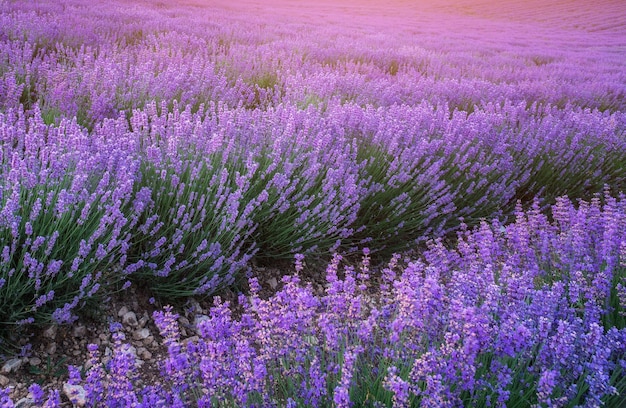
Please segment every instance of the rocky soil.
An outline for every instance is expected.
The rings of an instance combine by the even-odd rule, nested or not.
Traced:
[[[152,318],[152,313],[166,306],[150,298],[150,294],[134,286],[124,292],[110,298],[95,316],[82,318],[70,326],[60,326],[54,325],[43,328],[22,339],[21,343],[28,346],[22,356],[16,356],[0,362],[0,387],[10,389],[10,395],[18,408],[30,408],[35,406],[27,388],[36,381],[45,390],[60,390],[65,407],[84,406],[84,389],[80,386],[73,386],[68,383],[67,365],[72,365],[84,370],[88,369],[88,344],[97,344],[105,362],[111,353],[112,341],[108,328],[111,322],[122,323],[126,339],[131,345],[129,352],[136,356],[141,384],[154,384],[160,381],[160,363],[167,354],[167,350],[161,343],[161,338]],[[195,323],[206,317],[213,302],[212,298],[190,299],[185,303],[174,305],[174,309],[180,316],[179,320],[182,337],[188,341],[196,336]],[[293,267],[287,264],[280,268],[254,267],[251,273],[258,278],[262,288],[261,296],[265,298],[280,289],[282,276],[286,273],[293,273]],[[303,281],[310,282],[318,293],[324,293],[323,268],[305,268]],[[217,294],[224,300],[229,300],[235,308],[238,294],[232,290],[225,290]],[[74,405],[68,399],[71,394],[78,396],[78,404]],[[244,284],[243,291],[247,289]]]

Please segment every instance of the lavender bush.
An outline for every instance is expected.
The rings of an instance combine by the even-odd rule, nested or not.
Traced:
[[[72,323],[76,318],[74,311],[93,298],[104,284],[112,286],[122,277],[111,273],[109,265],[115,264],[123,250],[122,228],[128,223],[120,208],[131,199],[132,181],[128,183],[125,174],[133,171],[134,163],[125,157],[125,152],[113,146],[101,145],[99,152],[92,152],[87,134],[74,123],[65,121],[58,127],[48,127],[37,117],[26,119],[23,114],[10,111],[0,115],[1,164],[0,201],[0,233],[2,252],[0,263],[0,327],[3,339],[18,326],[31,323]]]
[[[554,203],[557,196],[572,192],[575,197],[590,197],[608,184],[619,189],[624,183],[624,115],[609,115],[578,110],[564,112],[553,107],[535,107],[529,111],[524,105],[490,106],[471,115],[423,105],[416,107],[403,106],[386,109],[361,109],[346,106],[331,113],[345,122],[357,141],[357,161],[361,166],[361,178],[366,182],[366,190],[362,197],[353,242],[368,243],[378,252],[390,254],[413,244],[415,240],[432,235],[440,235],[458,228],[460,218],[471,226],[496,214],[512,216],[517,199],[527,203],[535,197],[542,197],[542,207]]]
[[[326,130],[327,122],[313,109],[279,108],[264,115],[262,120],[270,119],[275,123],[260,131],[269,133],[269,137],[260,137],[256,141],[248,140],[246,144],[254,143],[261,147],[253,149],[248,160],[254,163],[255,169],[247,197],[261,196],[265,197],[264,203],[251,213],[258,228],[252,237],[259,247],[258,257],[268,259],[290,258],[296,253],[326,253],[339,247],[344,239],[352,235],[353,228],[362,199],[363,183],[359,176],[358,165],[353,158],[353,150],[349,141]]]

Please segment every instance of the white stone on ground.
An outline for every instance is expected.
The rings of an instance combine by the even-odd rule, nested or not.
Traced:
[[[77,406],[82,407],[86,405],[86,393],[84,388],[80,385],[73,385],[67,382],[63,384],[63,392],[70,401],[72,401],[76,407]]]

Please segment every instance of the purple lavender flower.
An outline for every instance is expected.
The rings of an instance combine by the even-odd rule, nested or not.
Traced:
[[[393,407],[410,407],[409,398],[410,386],[407,382],[400,378],[397,374],[397,368],[394,366],[390,366],[385,381],[385,387],[393,393]]]
[[[3,407],[10,408],[14,408],[14,404],[9,395],[10,391],[9,392],[9,388],[0,388],[0,403]]]

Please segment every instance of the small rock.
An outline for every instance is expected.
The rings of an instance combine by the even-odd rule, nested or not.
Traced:
[[[35,407],[34,403],[34,399],[30,397],[26,397],[21,399],[16,403],[15,402],[14,408],[31,408]]]
[[[135,313],[131,311],[123,315],[122,320],[123,324],[127,326],[136,327],[139,325],[137,318]]]
[[[63,392],[70,401],[76,406],[80,407],[85,406],[86,402],[86,393],[84,388],[80,385],[74,385],[67,383],[63,383]]]
[[[0,373],[5,374],[6,374],[19,370],[22,364],[22,360],[15,358],[14,358],[5,362],[5,363],[0,370]]]
[[[272,289],[273,290],[277,288],[278,284],[277,279],[274,277],[273,277],[268,280],[268,283]]]
[[[147,313],[143,313],[145,314],[140,318],[138,323],[141,328],[145,327],[145,326],[148,322],[149,321],[149,317]]]
[[[196,315],[195,319],[194,320],[194,325],[197,329],[198,328],[201,322],[211,319],[206,315]]]
[[[9,384],[9,380],[10,381],[8,377],[1,375],[0,376],[0,387],[5,387]]]
[[[147,328],[142,328],[144,329],[137,330],[133,332],[133,339],[139,341],[141,341],[147,338],[151,335],[150,330]]]
[[[137,352],[137,348],[131,345],[127,344],[125,344],[119,351],[123,354],[130,356],[131,356],[137,366],[137,357],[138,359]]]
[[[72,329],[72,333],[73,337],[77,337],[80,338],[84,337],[87,333],[87,329],[86,326],[82,325],[78,325],[80,326],[77,326]]]
[[[57,346],[56,342],[52,342],[46,347],[45,351],[48,355],[52,355],[55,354],[57,347]]]
[[[140,358],[145,361],[151,360],[152,356],[152,353],[145,348],[144,347],[140,347],[137,351]]]
[[[143,344],[146,346],[148,346],[152,345],[154,341],[154,337],[151,335],[149,336],[143,340]]]
[[[126,306],[122,306],[118,312],[118,317],[122,317],[129,312],[128,308]]]
[[[182,316],[178,318],[180,319],[179,320],[180,324],[186,327],[190,326],[190,322],[186,317]]]
[[[39,366],[42,362],[43,361],[39,358],[35,357],[29,359],[29,364],[32,366]]]
[[[51,325],[43,331],[43,336],[50,339],[55,339],[57,334],[57,325]]]

